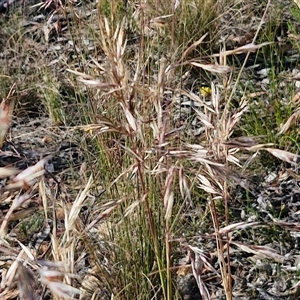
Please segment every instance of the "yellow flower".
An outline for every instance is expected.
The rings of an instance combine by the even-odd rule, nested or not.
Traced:
[[[211,88],[209,87],[204,87],[206,86],[200,88],[200,92],[201,96],[206,97],[210,96],[212,92]]]

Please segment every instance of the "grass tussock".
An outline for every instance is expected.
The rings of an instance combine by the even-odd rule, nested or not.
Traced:
[[[298,139],[294,125],[298,120],[297,99],[287,101],[295,91],[291,79],[279,90],[277,75],[281,67],[272,63],[269,75],[270,89],[266,91],[258,88],[247,76],[247,62],[260,53],[274,43],[271,30],[263,24],[269,19],[270,1],[262,7],[261,17],[249,42],[237,38],[227,45],[223,34],[234,19],[227,16],[252,10],[242,2],[201,0],[156,2],[100,1],[96,5],[86,4],[91,13],[80,15],[73,3],[57,3],[42,30],[36,26],[31,31],[21,27],[16,30],[10,22],[8,29],[0,29],[8,38],[5,51],[1,72],[4,77],[0,120],[1,124],[0,143],[3,147],[13,118],[32,111],[49,115],[53,132],[58,128],[76,136],[86,161],[68,167],[71,177],[64,174],[49,175],[48,165],[60,150],[46,156],[24,170],[10,166],[0,167],[0,178],[7,179],[1,186],[1,201],[8,205],[0,222],[0,252],[9,258],[3,267],[1,299],[186,299],[182,278],[194,278],[193,296],[211,299],[218,292],[227,299],[233,299],[236,266],[232,249],[253,254],[280,263],[284,262],[283,256],[275,251],[259,233],[260,244],[253,244],[250,237],[268,225],[275,236],[279,230],[293,231],[297,225],[273,219],[266,224],[251,207],[255,191],[249,177],[263,172],[267,161],[295,166],[298,161],[297,149]],[[246,191],[247,207],[238,208],[239,214],[235,214],[237,186]],[[36,246],[32,245],[33,226],[43,224],[45,238]],[[211,285],[204,279],[207,272],[212,272],[214,280]],[[60,13],[67,21],[49,22]],[[67,44],[56,44],[58,36],[66,38]],[[238,66],[233,63],[236,58],[242,62]]]

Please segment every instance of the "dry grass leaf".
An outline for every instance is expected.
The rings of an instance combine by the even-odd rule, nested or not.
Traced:
[[[173,167],[172,166],[169,170],[165,183],[164,192],[164,200],[165,214],[165,218],[168,223],[171,217],[174,201],[173,183],[175,175],[175,168]]]
[[[43,264],[38,270],[41,278],[41,282],[45,284],[49,289],[52,293],[54,295],[63,299],[74,299],[75,295],[79,295],[80,294],[80,290],[62,282],[61,279],[63,279],[66,274],[64,272],[60,271],[58,267],[54,269],[56,264],[58,265],[59,263],[51,263],[51,268],[47,267],[47,262],[44,263],[46,263],[45,267]]]
[[[6,233],[6,229],[11,216],[16,208],[20,207],[23,203],[31,198],[31,195],[26,193],[24,194],[16,197],[13,201],[11,206],[9,210],[5,216],[2,222],[0,229],[0,237],[4,237]]]
[[[78,78],[78,82],[79,81],[90,87],[91,87],[102,89],[115,88],[118,86],[112,83],[104,83],[98,80],[87,80],[82,78]]]
[[[15,182],[26,180],[28,182],[31,180],[35,179],[38,176],[41,174],[37,175],[41,170],[42,172],[44,169],[45,164],[54,156],[52,155],[48,155],[33,166],[29,167],[17,175],[13,180]]]
[[[241,222],[237,223],[231,224],[227,226],[220,229],[219,232],[221,234],[226,234],[235,230],[245,229],[249,227],[254,228],[260,225],[263,225],[259,222],[254,222],[248,223],[244,222]]]
[[[20,170],[17,169],[12,167],[0,167],[0,177],[1,179],[9,177],[17,174],[20,173]]]
[[[269,226],[276,225],[277,225],[287,230],[291,231],[300,232],[300,224],[295,222],[295,223],[280,221],[275,220],[277,221],[268,225],[271,225]]]
[[[296,34],[292,33],[288,33],[288,35],[287,35],[289,39],[289,40],[293,40],[295,42],[299,42],[300,40],[300,36]]]
[[[52,155],[48,155],[48,156],[42,159],[37,163],[33,166],[29,167],[21,172],[15,177],[13,178],[9,184],[4,187],[4,190],[8,190],[22,188],[27,190],[36,182],[35,178],[36,179],[43,175],[45,171],[44,168],[45,164],[54,156]]]
[[[231,150],[229,150],[227,156],[227,161],[232,163],[234,164],[240,168],[242,168],[242,165],[240,164],[240,160],[235,156],[231,154],[230,153]],[[234,155],[236,152],[235,150]]]
[[[35,280],[33,272],[27,267],[27,269],[23,264],[19,263],[17,272],[18,286],[20,294],[20,299],[33,300],[37,299],[37,296],[34,291],[34,284]]]
[[[187,244],[186,246],[188,249],[188,253],[192,268],[193,274],[196,280],[202,299],[208,300],[211,299],[209,292],[202,278],[201,279],[201,275],[205,268],[206,268],[211,271],[217,275],[219,274],[217,272],[212,265],[209,260],[210,260],[205,254],[203,251],[196,247]]]
[[[238,137],[236,138],[228,140],[230,141],[223,142],[223,144],[229,146],[229,147],[240,148],[250,148],[256,145],[257,145],[257,139],[254,137]]]
[[[199,45],[202,43],[208,34],[209,33],[207,33],[203,35],[199,40],[195,42],[186,49],[182,55],[181,60],[182,61],[183,61],[185,57]]]
[[[165,195],[164,203],[165,201],[167,205],[166,207],[165,218],[166,222],[169,222],[171,218],[172,214],[173,207],[174,203],[174,193],[173,191],[169,191],[171,192],[167,195]]]
[[[185,176],[184,171],[182,166],[179,171],[179,182],[180,192],[183,199],[188,199],[190,203],[192,201],[191,192],[191,190],[187,176]]]
[[[66,71],[78,76],[79,76],[83,79],[86,79],[93,80],[93,76],[92,76],[88,74],[84,73],[74,70],[70,69],[66,69]],[[101,65],[97,64],[97,68],[98,67]]]
[[[185,276],[192,273],[192,267],[189,263],[188,265],[183,265],[179,266],[179,267],[176,273],[177,273],[178,276]]]
[[[102,220],[106,218],[111,215],[114,210],[125,200],[121,199],[120,200],[114,201],[112,201],[106,204],[105,207],[106,209],[99,214],[90,224],[88,224],[85,230],[88,231],[92,228],[98,223]]]
[[[261,246],[245,244],[239,242],[235,242],[231,241],[231,245],[232,244],[238,247],[242,250],[248,253],[252,253],[259,256],[263,258],[268,258],[273,259],[277,262],[282,263],[284,262],[284,257],[279,254],[273,249],[269,247],[265,246]]]
[[[122,103],[119,104],[122,106],[122,107],[125,114],[126,118],[128,122],[128,123],[132,129],[134,131],[138,130],[137,129],[136,119],[133,116],[127,107]]]
[[[266,92],[262,91],[260,92],[253,92],[243,96],[242,99],[243,100],[251,99],[254,98],[267,94]]]
[[[215,173],[217,178],[221,178],[221,181],[228,182],[232,184],[238,185],[242,187],[246,190],[251,190],[250,187],[250,185],[247,179],[238,172],[229,168],[230,167],[222,166],[223,167],[215,166],[211,166]]]
[[[280,131],[275,135],[278,136],[285,133],[286,132],[291,128],[291,126],[295,124],[299,118],[300,113],[300,109],[297,109],[289,118],[286,122],[286,123],[281,126]]]
[[[246,45],[239,47],[235,49],[221,52],[217,54],[214,54],[211,56],[216,57],[224,56],[241,54],[243,53],[254,52],[264,46],[266,46],[274,43],[272,42],[264,42],[264,43],[257,45],[250,43]]]
[[[299,159],[299,156],[290,152],[278,149],[268,148],[264,148],[262,149],[267,151],[277,158],[283,161],[287,162],[291,164],[296,165]]]
[[[232,70],[232,68],[228,66],[223,65],[211,64],[205,64],[197,62],[191,62],[191,65],[198,67],[210,72],[214,73],[223,74],[230,73]]]
[[[43,27],[44,38],[45,38],[46,43],[49,43],[49,37],[50,33],[52,30],[53,26],[52,26],[49,24],[45,24]]]
[[[95,136],[94,130],[95,132],[96,130],[96,134],[100,134],[105,132],[109,132],[122,133],[126,132],[124,128],[116,125],[112,123],[109,123],[105,117],[99,117],[97,121],[98,121],[99,124],[92,124],[77,126],[73,129],[78,130],[82,130],[89,133],[90,135]]]
[[[257,143],[258,139],[258,137],[236,137],[238,138],[231,139],[222,143],[230,148],[234,148],[243,149],[250,151],[256,151],[262,149],[266,147],[272,146],[275,144],[271,143],[263,144],[259,144]]]
[[[249,108],[248,103],[245,99],[243,99],[239,107],[228,120],[227,124],[226,125],[226,131],[227,137],[230,137],[235,127],[239,122],[240,121],[243,114],[248,111]]]
[[[201,121],[206,128],[210,129],[214,129],[214,125],[212,123],[211,125],[210,119],[212,119],[207,116],[207,115],[203,113],[199,110],[198,109],[194,109],[198,116],[200,121]]]
[[[74,229],[76,221],[81,210],[85,200],[87,199],[88,195],[89,192],[93,183],[93,179],[91,175],[89,179],[89,180],[86,184],[84,190],[79,193],[77,197],[73,203],[71,208],[66,218],[66,227],[65,232],[62,240],[66,239],[67,242],[68,236],[70,236],[70,232]]]
[[[81,290],[80,298],[78,299],[83,300],[87,300],[94,299],[94,297],[90,295],[96,295],[101,285],[101,281],[98,276],[99,272],[99,270],[98,266],[94,266],[84,277],[81,283],[80,292]]]
[[[146,201],[148,195],[146,194],[144,195],[143,195],[142,199],[139,199],[135,201],[129,206],[126,209],[124,213],[124,218],[125,218],[131,215],[134,211],[137,206],[141,205],[141,203],[145,202],[145,199]]]
[[[214,188],[206,177],[200,174],[196,176],[198,177],[198,178],[201,183],[200,185],[199,183],[199,188],[203,189],[205,191],[210,194],[219,194],[221,193]]]
[[[13,85],[8,95],[5,99],[3,99],[0,105],[0,149],[2,148],[7,132],[10,126],[13,113],[14,106],[14,102],[11,97],[13,96],[14,92],[14,85]]]
[[[224,165],[213,161],[211,160],[202,158],[201,156],[194,155],[190,157],[192,158],[190,159],[194,159],[193,160],[201,163],[201,164],[214,166],[219,167],[224,167]]]
[[[300,91],[298,91],[293,97],[291,101],[291,103],[295,106],[299,103],[300,97]],[[294,80],[296,80],[295,77]]]
[[[16,211],[10,215],[9,220],[9,221],[18,220],[18,221],[22,220],[28,216],[32,216],[35,212],[37,212],[39,208],[34,206],[33,207],[23,208],[22,206],[22,209]]]
[[[168,24],[169,20],[167,19],[173,16],[173,14],[168,14],[170,15],[166,15],[153,18],[150,20],[150,24],[151,28],[162,28],[164,27]]]
[[[294,2],[298,7],[300,10],[300,0],[293,0]]]

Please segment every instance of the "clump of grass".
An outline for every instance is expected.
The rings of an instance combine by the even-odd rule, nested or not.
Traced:
[[[119,248],[115,256],[122,267],[113,270],[119,274],[114,280],[114,287],[124,287],[114,295],[121,299],[157,297],[161,294],[164,299],[173,299],[172,260],[172,228],[176,225],[171,215],[176,214],[180,197],[186,200],[189,194],[188,178],[177,160],[165,154],[164,145],[171,143],[175,146],[172,134],[169,136],[171,117],[162,107],[166,85],[172,87],[172,80],[180,81],[180,77],[169,67],[182,56],[170,56],[172,49],[181,52],[179,48],[179,37],[176,37],[175,23],[169,28],[172,19],[177,23],[177,17],[168,14],[168,7],[158,7],[153,2],[139,7],[140,37],[140,46],[134,51],[137,62],[131,66],[127,64],[128,55],[125,38],[126,19],[119,17],[119,10],[112,6],[108,17],[107,8],[100,5],[99,11],[104,15],[99,19],[100,35],[100,45],[106,56],[106,64],[100,67],[99,79],[85,80],[86,74],[81,74],[82,80],[87,86],[98,85],[104,96],[100,96],[96,107],[101,109],[101,115],[97,116],[97,125],[88,125],[80,128],[99,132],[96,137],[99,151],[104,159],[98,162],[101,169],[113,167],[113,172],[103,175],[110,184],[106,192],[109,198],[122,203],[116,206],[114,214],[119,225],[112,228],[114,239]],[[188,23],[179,24],[192,39],[189,31],[194,29],[189,21],[189,13],[197,12],[182,4],[174,14],[181,13]],[[180,182],[180,190],[181,196],[175,193],[176,182]],[[203,20],[206,16],[203,9],[201,15]],[[157,7],[161,17],[154,17],[157,13]],[[101,210],[103,203],[97,204]],[[195,39],[202,37],[193,35]],[[106,282],[112,282],[107,277]],[[112,164],[117,161],[119,165]],[[151,9],[152,5],[156,10]]]

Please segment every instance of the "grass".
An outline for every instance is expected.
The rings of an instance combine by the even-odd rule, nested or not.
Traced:
[[[254,8],[237,1],[229,0],[224,3],[206,0],[181,1],[176,8],[171,0],[161,4],[153,0],[146,3],[100,1],[97,6],[86,4],[92,13],[89,18],[82,17],[71,3],[59,6],[53,16],[71,14],[66,21],[25,29],[9,18],[0,31],[8,40],[0,46],[7,51],[0,69],[4,104],[15,101],[13,116],[18,117],[37,111],[51,119],[51,131],[60,130],[55,139],[62,144],[61,133],[73,133],[86,161],[52,177],[43,171],[46,160],[21,172],[7,167],[9,174],[0,173],[3,178],[10,177],[0,199],[8,205],[2,217],[0,252],[11,257],[6,266],[2,281],[7,280],[0,295],[4,299],[24,299],[34,295],[51,299],[81,299],[180,299],[184,297],[179,281],[182,266],[179,262],[186,256],[184,265],[189,264],[196,288],[205,300],[214,292],[219,290],[224,298],[233,300],[236,267],[234,248],[250,266],[246,252],[283,265],[282,256],[273,253],[271,248],[280,249],[280,235],[291,230],[274,207],[262,209],[257,203],[251,183],[253,175],[261,178],[282,166],[282,160],[292,162],[299,143],[296,126],[284,124],[296,112],[290,100],[296,92],[293,81],[278,78],[285,71],[282,64],[277,65],[278,55],[276,45],[264,46],[257,51],[257,58],[263,57],[271,68],[267,85],[259,84],[243,66],[248,51],[243,50],[244,59],[235,54],[235,49],[245,44],[230,44],[233,49],[226,49],[220,40],[231,27],[230,23],[242,12],[254,13]],[[274,40],[274,30],[280,22],[276,15],[266,14],[267,26],[256,26],[257,45]],[[30,239],[41,230],[41,224],[51,224],[50,240],[46,249],[31,249]],[[196,105],[187,112],[176,105],[176,94],[183,94]],[[8,126],[12,116],[8,106],[2,106],[2,127]],[[26,208],[35,202],[39,212],[26,214]],[[205,98],[198,93],[202,86],[211,87]],[[203,280],[208,270],[215,273],[213,281]],[[244,292],[253,297],[258,297],[258,289],[254,288]],[[270,9],[269,5],[256,8],[262,14]],[[199,135],[194,137],[193,127],[201,128]],[[241,186],[242,194],[238,200],[236,186]],[[297,25],[289,24],[291,32],[297,32]],[[57,42],[57,37],[67,37],[67,42]],[[264,218],[268,214],[278,219],[278,224],[271,218]],[[8,93],[15,82],[15,92]],[[294,284],[300,280],[295,272]],[[17,21],[24,18],[16,14]]]

